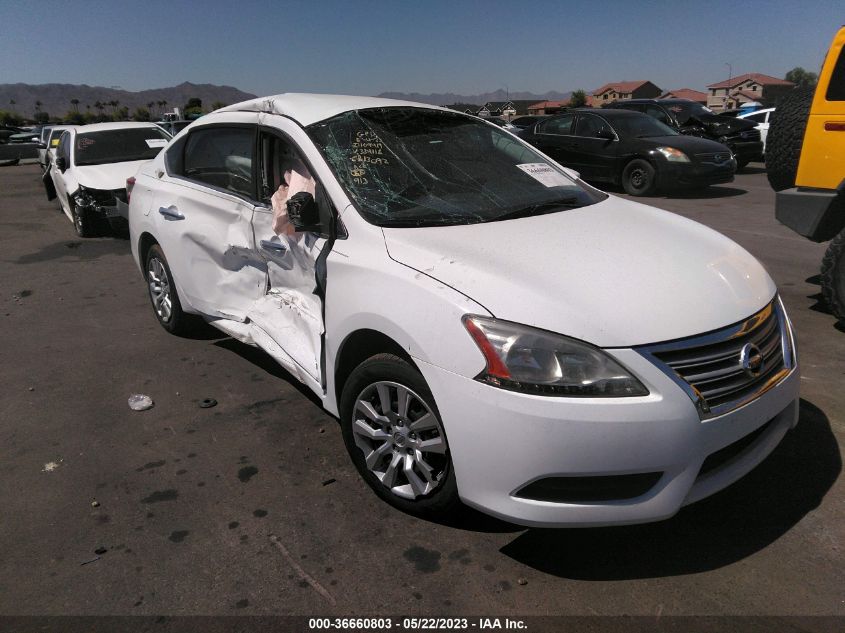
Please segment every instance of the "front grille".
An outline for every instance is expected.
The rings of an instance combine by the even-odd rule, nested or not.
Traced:
[[[697,405],[702,418],[712,417],[728,412],[753,400],[783,379],[793,367],[793,349],[787,323],[779,301],[776,299],[764,309],[741,323],[706,335],[636,349],[652,361],[686,391]]]
[[[703,153],[695,154],[695,156],[700,162],[709,163],[720,164],[728,161],[731,157],[730,151],[722,151],[724,152],[712,153]]]

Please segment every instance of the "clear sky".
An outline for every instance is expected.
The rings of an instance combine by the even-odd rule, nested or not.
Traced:
[[[728,73],[760,72],[780,77],[796,65],[817,72],[836,29],[845,22],[845,1],[673,0],[484,1],[396,0],[315,0],[308,2],[214,0],[194,1],[0,0],[0,83],[65,83],[114,86],[132,90],[172,86],[184,81],[229,85],[260,95],[297,91],[376,95],[385,91],[478,93],[506,88],[511,91],[592,90],[609,81],[649,79],[664,89],[699,88],[727,78]]]

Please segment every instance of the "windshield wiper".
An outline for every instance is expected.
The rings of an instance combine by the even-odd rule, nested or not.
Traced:
[[[496,221],[507,220],[536,215],[540,215],[552,212],[560,208],[571,208],[578,205],[578,197],[573,196],[536,204],[508,212],[491,219],[491,221]]]

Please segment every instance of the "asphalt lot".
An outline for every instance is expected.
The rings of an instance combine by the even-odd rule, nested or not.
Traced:
[[[263,353],[211,331],[199,339],[174,338],[157,325],[125,238],[77,239],[70,223],[43,194],[37,164],[0,169],[0,280],[3,327],[0,414],[0,615],[299,614],[408,614],[845,615],[845,511],[840,444],[845,436],[845,333],[821,304],[817,277],[824,246],[804,240],[774,221],[774,196],[759,166],[695,197],[656,197],[645,201],[707,224],[736,240],[762,261],[778,284],[798,334],[802,379],[801,421],[766,462],[734,486],[656,525],[580,530],[525,529],[474,515],[451,527],[407,517],[383,503],[360,480],[346,454],[337,422]],[[143,413],[129,410],[126,398],[135,392],[151,395],[156,407]],[[199,408],[203,398],[216,398],[217,407]]]

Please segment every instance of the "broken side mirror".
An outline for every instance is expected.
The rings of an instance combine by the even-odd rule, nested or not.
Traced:
[[[314,197],[309,192],[301,191],[292,196],[286,203],[288,216],[289,220],[297,232],[321,232],[321,227],[319,209]]]
[[[65,172],[67,168],[67,161],[65,157],[57,157],[56,160],[56,165],[58,169],[62,172]]]

